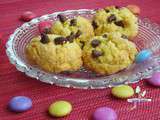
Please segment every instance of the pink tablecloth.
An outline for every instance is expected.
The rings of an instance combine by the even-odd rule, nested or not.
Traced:
[[[17,71],[15,67],[9,63],[8,59],[5,52],[5,44],[7,40],[9,35],[18,27],[23,24],[18,19],[22,12],[29,10],[34,12],[39,16],[44,14],[51,13],[57,11],[71,9],[90,8],[94,8],[103,7],[109,5],[119,5],[121,6],[129,4],[138,4],[141,8],[141,16],[150,18],[153,22],[160,23],[160,0],[132,0],[132,2],[129,0],[81,0],[7,0],[0,0],[0,31],[3,35],[2,39],[0,42],[0,120],[51,120],[56,118],[50,117],[47,113],[48,106],[54,101],[59,99],[64,100],[70,101],[73,105],[73,112],[68,116],[61,119],[66,120],[88,120],[90,117],[92,112],[98,107],[102,106],[106,106],[114,108],[118,114],[119,120],[156,120],[160,119],[160,106],[159,102],[160,98],[159,92],[160,94],[159,88],[155,88],[150,86],[143,81],[133,85],[134,89],[138,84],[143,90],[147,90],[147,94],[146,97],[152,98],[152,102],[144,103],[139,105],[137,109],[131,111],[132,104],[127,103],[126,100],[118,100],[110,96],[110,89],[96,90],[82,90],[66,88],[58,87],[39,82],[35,79],[30,78],[18,71]],[[26,112],[17,114],[10,112],[7,108],[8,101],[15,95],[23,95],[31,97],[33,101],[33,108]]]

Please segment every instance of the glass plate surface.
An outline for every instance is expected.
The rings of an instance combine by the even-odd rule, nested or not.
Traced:
[[[26,46],[33,37],[39,34],[38,27],[37,27],[39,22],[42,21],[50,20],[54,22],[57,18],[56,16],[61,13],[62,14],[66,15],[68,18],[72,18],[79,15],[87,18],[91,18],[95,13],[95,11],[94,10],[86,9],[82,9],[78,10],[70,10],[58,12],[56,12],[52,14],[48,14],[41,17],[37,18],[34,19],[29,22],[25,23],[20,27],[16,29],[12,35],[11,34],[8,41],[6,44],[6,52],[9,59],[11,63],[15,65],[17,69],[18,70],[25,73],[25,74],[38,80],[46,83],[53,84],[60,86],[79,88],[88,89],[88,88],[95,89],[99,89],[116,86],[117,85],[124,84],[135,83],[142,79],[150,77],[154,71],[160,71],[160,54],[159,56],[160,50],[160,28],[157,24],[150,22],[150,20],[146,18],[139,18],[138,23],[139,21],[139,32],[136,38],[134,38],[134,41],[137,46],[138,49],[140,50],[144,49],[148,49],[152,50],[153,54],[152,58],[151,58],[143,63],[139,64],[134,64],[132,65],[128,68],[115,74],[107,76],[101,76],[90,71],[86,70],[82,68],[78,71],[70,73],[68,72],[60,74],[48,73],[47,73],[40,69],[36,66],[31,66],[27,61],[25,57],[24,51]]]

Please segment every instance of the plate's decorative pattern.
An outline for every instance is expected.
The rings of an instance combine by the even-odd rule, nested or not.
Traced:
[[[61,86],[87,89],[88,88],[97,89],[115,86],[116,85],[132,83],[138,82],[140,80],[151,76],[151,74],[155,71],[160,71],[160,56],[157,54],[160,53],[160,28],[157,24],[153,23],[151,23],[148,19],[144,18],[144,19],[139,18],[139,32],[138,36],[134,40],[138,47],[138,49],[150,49],[153,51],[154,55],[151,59],[141,64],[134,64],[127,69],[118,73],[108,76],[100,76],[95,74],[90,71],[88,71],[83,68],[79,71],[72,73],[65,73],[57,75],[55,74],[47,73],[39,69],[38,67],[29,65],[26,60],[25,57],[24,50],[25,52],[25,47],[27,44],[34,36],[39,34],[37,27],[38,23],[41,21],[50,20],[54,22],[57,18],[55,17],[60,13],[65,15],[69,18],[80,15],[89,18],[91,18],[95,12],[94,11],[94,10],[85,9],[82,9],[78,10],[69,10],[46,15],[43,16],[39,18],[36,18],[29,22],[24,24],[20,27],[16,29],[12,35],[10,37],[6,45],[7,48],[6,51],[7,54],[11,63],[15,65],[18,70],[25,73],[27,75],[43,82],[54,84]]]

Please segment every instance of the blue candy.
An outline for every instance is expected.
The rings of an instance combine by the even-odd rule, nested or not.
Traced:
[[[152,53],[152,51],[148,49],[144,50],[143,50],[138,53],[135,59],[136,63],[140,63],[143,62],[151,57]]]
[[[9,105],[10,110],[14,111],[15,112],[23,112],[29,110],[32,106],[32,100],[30,98],[23,96],[17,96],[15,97],[14,97],[10,100]]]

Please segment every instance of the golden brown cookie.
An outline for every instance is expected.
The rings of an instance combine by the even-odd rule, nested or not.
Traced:
[[[120,33],[118,32],[115,32],[111,33],[106,33],[101,36],[96,36],[91,39],[84,47],[83,52],[83,58],[84,66],[89,69],[96,72],[97,73],[104,75],[112,74],[117,72],[125,68],[126,68],[133,63],[134,60],[137,53],[137,51],[136,47],[134,43],[125,38],[122,37],[124,36]]]
[[[59,73],[65,71],[73,71],[77,70],[81,67],[82,63],[82,58],[81,60],[82,53],[81,49],[78,44],[74,41],[74,39],[69,36],[67,37],[63,37],[59,35],[49,34],[51,35],[41,34],[43,35],[33,38],[31,41],[27,46],[26,49],[26,56],[30,63],[32,64],[36,64],[41,68],[46,71],[49,72]]]
[[[77,37],[76,41],[77,41],[80,46],[81,46],[88,40],[92,37],[94,36],[94,31],[92,26],[90,22],[90,21],[83,17],[79,16],[72,19],[68,19],[64,16],[62,15],[58,15],[59,21],[57,21],[53,24],[51,29],[52,33],[61,35],[66,37],[67,36],[71,34],[75,34]]]
[[[121,7],[121,8],[113,6],[111,6],[103,9],[97,10],[92,22],[93,28],[94,26],[95,34],[96,35],[101,35],[106,32],[119,32],[125,35],[130,38],[132,38],[136,36],[138,32],[138,19],[130,10],[125,7]]]

